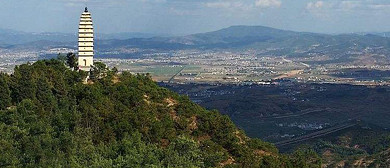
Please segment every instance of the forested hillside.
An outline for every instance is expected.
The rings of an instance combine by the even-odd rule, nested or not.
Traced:
[[[320,167],[321,161],[313,151],[307,150],[296,151],[290,155],[281,155],[272,144],[256,139],[248,138],[243,131],[238,129],[227,116],[222,115],[216,111],[209,111],[190,101],[188,97],[179,95],[155,84],[148,75],[134,75],[128,72],[117,74],[116,69],[110,70],[102,63],[97,63],[91,74],[91,80],[86,83],[82,83],[86,76],[85,72],[74,71],[72,67],[74,63],[63,61],[59,60],[44,60],[31,64],[25,64],[16,67],[13,75],[0,74],[0,167],[153,167],[276,167]]]
[[[354,126],[349,128],[329,135],[310,142],[305,142],[310,146],[323,158],[323,166],[330,167],[343,167],[347,168],[354,167],[390,167],[390,162],[389,158],[390,154],[390,132],[386,129],[370,124],[359,122]]]

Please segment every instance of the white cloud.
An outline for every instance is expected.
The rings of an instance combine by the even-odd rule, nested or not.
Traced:
[[[166,0],[140,0],[143,2],[148,2],[161,3],[165,3],[168,1]]]
[[[205,4],[207,5],[205,6],[212,8],[227,8],[231,7],[231,3],[229,2],[210,2]]]
[[[169,12],[175,15],[182,16],[193,16],[200,15],[201,13],[191,10],[183,10],[172,7],[169,10]]]
[[[70,7],[78,7],[82,5],[76,3],[70,2],[71,3],[66,3],[65,6]]]
[[[343,0],[335,2],[336,1],[326,2],[319,0],[321,1],[309,2],[306,5],[306,9],[311,11],[315,11],[326,10],[331,13],[331,10],[335,11],[350,12],[354,11],[359,10],[362,12],[364,11],[369,12],[378,12],[378,10],[389,10],[390,8],[390,1],[376,0]]]
[[[55,1],[70,3],[79,3],[92,2],[91,0],[57,0]]]
[[[361,2],[359,1],[343,1],[341,2],[340,2],[339,6],[342,10],[346,10],[348,11],[356,8],[360,6],[361,6]]]
[[[255,4],[250,4],[242,2],[220,1],[222,2],[211,2],[205,3],[205,6],[209,8],[215,8],[222,9],[233,12],[242,11],[240,12],[247,11],[251,11],[253,9],[254,5]]]
[[[258,0],[255,2],[255,6],[258,7],[280,7],[282,3],[280,0]]]
[[[319,1],[315,2],[311,2],[307,3],[306,8],[307,9],[319,9],[323,7],[324,6],[324,2],[322,1]]]
[[[389,10],[390,8],[390,3],[389,5],[383,4],[378,4],[374,5],[371,5],[367,6],[371,9],[380,10]]]

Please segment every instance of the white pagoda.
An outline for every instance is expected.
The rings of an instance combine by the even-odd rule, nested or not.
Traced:
[[[94,37],[93,24],[91,14],[88,10],[87,6],[82,14],[80,20],[79,28],[78,49],[78,65],[79,69],[85,71],[89,71],[93,65],[94,47]]]

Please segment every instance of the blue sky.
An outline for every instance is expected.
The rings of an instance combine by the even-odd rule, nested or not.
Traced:
[[[377,32],[390,31],[390,0],[264,0],[0,0],[0,28],[12,29],[33,32],[57,32],[76,33],[79,16],[87,4],[92,14],[96,31],[102,33],[127,32],[139,32],[165,34],[188,34],[215,30],[233,25],[261,25],[290,30],[326,33]]]

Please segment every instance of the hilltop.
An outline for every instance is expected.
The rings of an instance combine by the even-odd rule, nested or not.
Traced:
[[[24,64],[16,67],[12,75],[0,74],[0,151],[0,167],[184,167],[306,167],[320,167],[321,161],[313,151],[307,150],[299,150],[290,155],[280,154],[272,144],[256,139],[249,138],[243,131],[237,128],[227,116],[222,115],[217,111],[209,111],[190,101],[188,97],[179,95],[159,86],[151,80],[150,75],[134,75],[128,72],[118,74],[115,68],[111,70],[101,63],[96,63],[91,75],[91,80],[86,84],[82,83],[87,73],[80,71],[75,71],[65,66],[65,61],[57,60],[42,60],[32,64]]]

